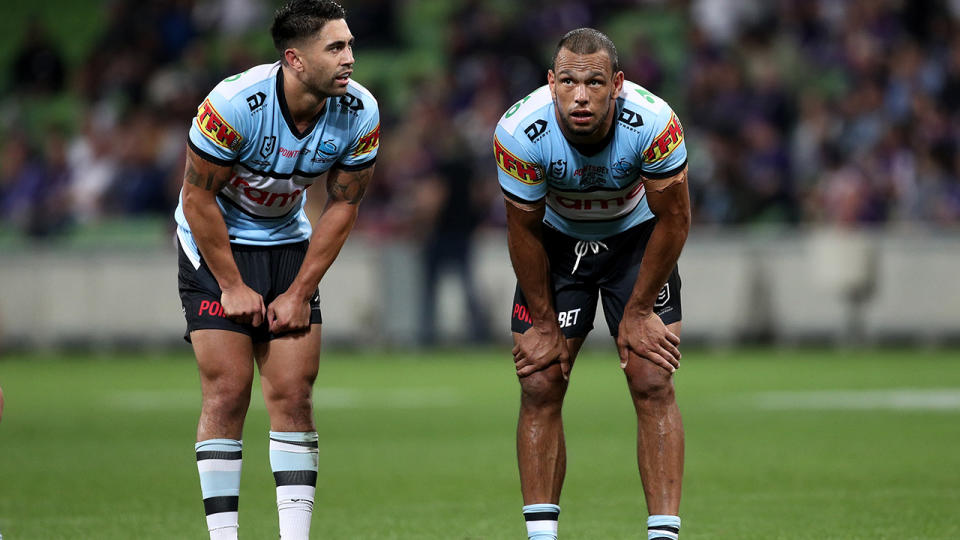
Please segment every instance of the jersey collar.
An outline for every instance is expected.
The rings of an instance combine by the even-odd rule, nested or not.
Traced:
[[[290,132],[298,139],[304,139],[310,135],[318,123],[320,119],[325,113],[331,97],[326,98],[321,109],[311,121],[307,128],[302,133],[298,130],[290,112],[288,106],[283,89],[283,70],[281,65],[278,70],[276,81],[276,91],[281,114]]]

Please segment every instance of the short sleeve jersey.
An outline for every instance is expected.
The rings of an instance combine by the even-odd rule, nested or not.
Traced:
[[[283,72],[279,63],[261,65],[225,79],[217,85],[200,105],[189,131],[189,147],[202,158],[219,165],[232,167],[232,177],[216,196],[232,243],[258,245],[276,245],[307,240],[311,233],[311,226],[303,211],[307,188],[332,167],[353,172],[373,165],[378,151],[380,132],[378,105],[372,94],[355,81],[350,81],[345,95],[327,99],[323,108],[304,132],[299,131],[290,114],[283,92]],[[195,265],[199,265],[199,253],[184,215],[182,197],[175,213],[180,241]]]
[[[647,205],[642,179],[670,178],[686,166],[687,156],[682,125],[666,102],[635,83],[626,80],[612,112],[615,116],[609,141],[603,148],[589,155],[582,153],[565,138],[558,124],[553,100],[548,86],[541,87],[512,106],[501,118],[496,128],[493,144],[500,185],[506,197],[522,202],[533,202],[545,199],[546,207],[544,222],[566,234],[584,240],[601,240],[655,217]]]

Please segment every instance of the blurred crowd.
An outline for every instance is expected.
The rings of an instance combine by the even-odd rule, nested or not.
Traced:
[[[443,247],[468,241],[476,227],[500,224],[503,212],[491,151],[491,135],[498,118],[510,105],[543,83],[554,44],[565,31],[579,26],[613,27],[625,16],[677,22],[674,33],[653,32],[644,24],[625,36],[614,32],[626,77],[667,99],[679,114],[686,130],[695,225],[834,223],[846,225],[957,225],[960,215],[960,0],[539,0],[529,2],[343,0],[356,41],[359,73],[366,53],[388,51],[400,58],[436,53],[439,63],[399,81],[389,78],[359,79],[380,99],[383,133],[375,178],[357,225],[375,236],[411,238],[425,245],[427,265],[465,257]],[[105,219],[153,215],[171,220],[181,182],[187,128],[205,94],[222,78],[276,58],[269,46],[268,29],[275,3],[262,0],[115,0],[102,3],[102,29],[78,62],[68,62],[42,18],[29,21],[7,67],[9,81],[0,101],[0,224],[30,237],[53,237]],[[417,13],[442,13],[439,23],[440,51],[425,51],[406,15],[417,4]],[[65,103],[72,115],[43,115],[49,103]]]

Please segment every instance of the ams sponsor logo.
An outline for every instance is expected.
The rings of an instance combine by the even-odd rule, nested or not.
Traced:
[[[291,192],[283,193],[272,192],[252,187],[249,183],[239,176],[234,176],[230,183],[247,200],[259,206],[272,207],[275,205],[280,208],[287,206],[296,200],[303,190],[297,189]]]
[[[676,115],[672,114],[669,122],[665,128],[660,132],[648,148],[644,151],[644,161],[647,163],[654,163],[662,160],[669,156],[681,143],[684,137],[683,129]]]
[[[495,158],[500,169],[512,177],[526,184],[533,185],[539,184],[543,182],[544,176],[537,165],[520,159],[505,148],[495,135],[494,142],[494,146]]]
[[[379,145],[380,133],[380,124],[378,123],[371,131],[361,137],[356,145],[354,150],[351,154],[351,157],[359,157],[370,153],[377,149]]]
[[[202,134],[219,146],[228,150],[235,151],[239,148],[243,140],[243,138],[235,128],[225,121],[212,104],[208,98],[199,106],[197,116],[195,121]]]
[[[623,210],[635,207],[639,200],[645,192],[643,183],[639,182],[629,191],[605,196],[604,192],[594,192],[578,194],[573,193],[561,194],[552,193],[549,195],[555,205],[563,209],[573,211],[592,211],[607,214],[611,213],[618,214]]]

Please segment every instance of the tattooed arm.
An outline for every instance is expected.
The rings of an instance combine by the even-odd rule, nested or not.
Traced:
[[[307,328],[309,324],[310,307],[309,303],[325,273],[336,258],[355,222],[359,205],[375,169],[371,166],[358,171],[346,171],[334,168],[328,173],[327,182],[328,199],[323,212],[315,224],[309,247],[298,274],[286,292],[277,297],[268,307],[267,316],[271,331],[277,332]]]
[[[221,304],[227,316],[238,321],[258,326],[263,322],[266,312],[261,296],[244,283],[236,264],[231,250],[227,228],[215,196],[232,175],[232,168],[215,164],[205,160],[188,147],[182,195],[184,213],[195,241],[205,262],[216,279],[222,291]]]

